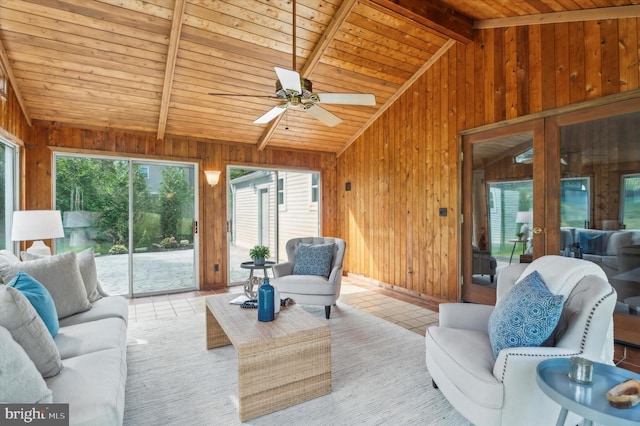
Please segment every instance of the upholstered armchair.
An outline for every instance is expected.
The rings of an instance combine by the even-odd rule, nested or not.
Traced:
[[[555,424],[561,407],[543,394],[536,384],[536,368],[538,363],[548,358],[579,356],[612,365],[613,353],[613,312],[617,296],[600,267],[590,262],[562,256],[544,256],[528,264],[516,264],[506,267],[497,277],[497,306],[463,303],[440,304],[439,324],[426,330],[426,364],[435,385],[456,410],[476,426],[546,425]],[[526,280],[525,284],[530,285],[533,271],[537,271],[544,286],[545,295],[555,301],[555,320],[548,329],[552,336],[539,346],[514,344],[496,348],[496,343],[508,341],[496,339],[496,329],[490,330],[495,324],[498,312],[510,312],[504,309],[524,287],[520,285],[516,291],[511,292],[521,280]],[[528,309],[513,303],[513,312],[522,321]],[[539,317],[532,316],[527,320],[535,324],[540,322]],[[567,424],[576,424],[580,420],[574,416]]]
[[[274,277],[272,284],[278,289],[281,298],[289,297],[299,304],[320,305],[325,306],[325,316],[329,320],[332,307],[340,295],[343,262],[346,246],[345,240],[331,237],[303,237],[289,240],[286,245],[288,261],[273,266]]]
[[[490,275],[490,282],[493,283],[494,281],[494,277],[496,274],[497,265],[497,261],[495,257],[491,256],[491,253],[487,251],[480,251],[474,249],[472,259],[472,274],[475,275],[479,274],[482,275]]]

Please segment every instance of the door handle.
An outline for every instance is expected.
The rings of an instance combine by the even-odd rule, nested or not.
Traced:
[[[532,231],[533,231],[533,234],[537,235],[543,233],[543,229],[541,227],[535,226],[537,227],[534,227]]]

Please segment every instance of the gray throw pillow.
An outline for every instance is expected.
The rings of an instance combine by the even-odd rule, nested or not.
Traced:
[[[52,402],[52,391],[48,389],[45,381],[25,351],[12,337],[10,332],[5,328],[0,326],[0,403],[48,403]]]
[[[29,301],[20,291],[6,285],[0,285],[0,326],[4,327],[11,333],[12,337],[24,350],[33,362],[40,373],[45,378],[57,375],[63,367],[60,355],[54,341],[44,323]]]
[[[59,319],[90,309],[91,307],[77,260],[75,252],[67,252],[62,254],[46,257],[39,259],[17,263],[0,264],[0,274],[4,282],[9,282],[19,271],[23,271],[38,281],[47,288],[53,299]]]
[[[92,303],[103,297],[98,290],[98,285],[97,270],[93,248],[89,248],[76,254],[77,261],[85,288],[88,300]],[[28,261],[49,257],[47,256],[37,254],[25,253],[23,256],[23,260]]]

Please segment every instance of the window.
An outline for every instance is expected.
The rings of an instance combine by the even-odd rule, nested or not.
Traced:
[[[319,174],[314,172],[311,176],[311,202],[316,204],[319,200]]]
[[[149,167],[147,166],[140,166],[137,168],[137,172],[141,175],[144,176],[148,181],[149,177]]]
[[[632,174],[628,175],[623,175],[622,180],[621,214],[622,222],[627,229],[640,229],[640,174]]]
[[[0,249],[5,249],[12,251],[13,244],[11,238],[11,232],[12,216],[16,206],[17,183],[16,174],[17,155],[18,153],[16,147],[0,139],[0,177],[3,190],[0,194]]]
[[[590,178],[586,177],[578,178],[565,178],[561,179],[560,197],[561,223],[561,227],[572,227],[581,228],[590,222]]]
[[[499,182],[489,184],[489,237],[490,251],[494,256],[505,257],[509,257],[513,247],[513,243],[511,240],[518,238],[522,223],[516,223],[516,216],[519,211],[531,211],[533,206],[533,180],[521,180],[523,181]]]
[[[279,178],[277,182],[277,183],[278,205],[283,206],[285,202],[284,185],[284,178]]]

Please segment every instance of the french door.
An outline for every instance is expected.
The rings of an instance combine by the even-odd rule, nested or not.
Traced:
[[[56,209],[61,210],[66,238],[56,240],[56,252],[72,250],[77,252],[90,248],[95,251],[99,282],[107,293],[126,295],[130,297],[198,289],[197,255],[198,251],[197,218],[197,164],[116,158],[80,156],[57,153],[55,157],[55,191]]]

